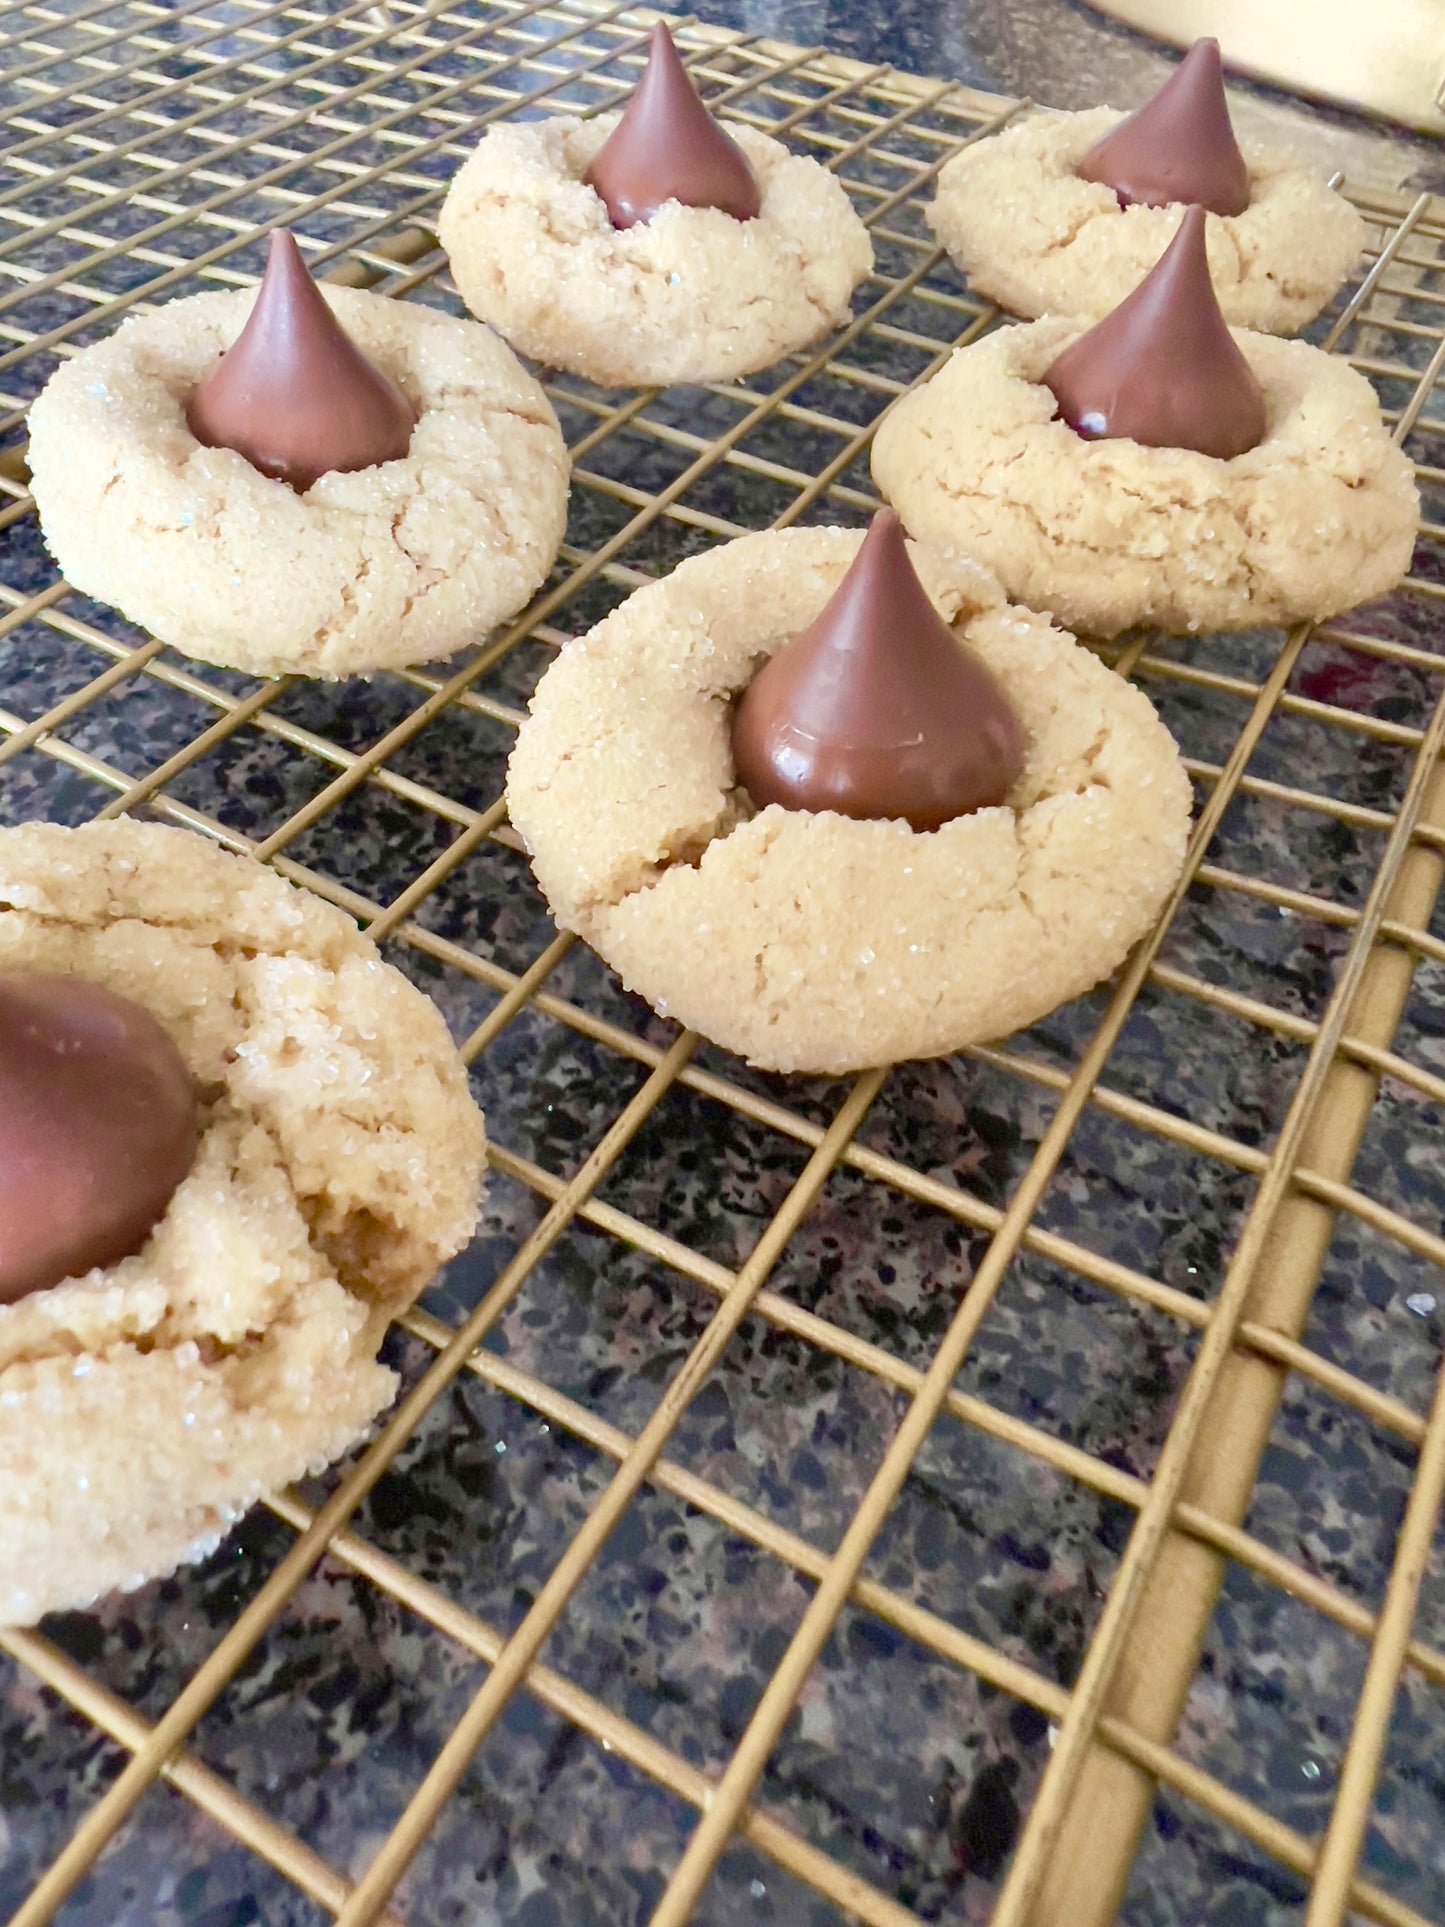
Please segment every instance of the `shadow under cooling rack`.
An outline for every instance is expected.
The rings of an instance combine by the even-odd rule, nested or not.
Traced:
[[[961,88],[684,21],[679,42],[711,103],[832,166],[870,226],[879,262],[838,336],[744,383],[614,395],[563,375],[548,381],[575,463],[567,546],[534,606],[465,662],[344,685],[257,681],[180,659],[54,578],[24,486],[24,411],[59,361],[150,301],[254,280],[270,225],[290,224],[318,272],[461,313],[433,228],[444,186],[488,119],[608,108],[633,84],[651,15],[614,6],[39,1],[0,8],[0,821],[146,812],[253,853],[351,911],[442,1007],[465,1053],[497,1147],[483,1231],[387,1343],[404,1392],[380,1435],[333,1473],[254,1512],[200,1568],[0,1640],[0,1908],[18,1923],[585,1922],[981,1922],[1144,1927],[1445,1921],[1445,1562],[1441,1562],[1445,932],[1436,903],[1444,856],[1445,208],[1363,196],[1372,249],[1314,336],[1367,373],[1420,475],[1426,520],[1411,579],[1392,597],[1318,631],[1129,640],[1105,653],[1149,692],[1188,758],[1200,809],[1185,882],[1117,981],[998,1046],[845,1081],[766,1078],[653,1017],[547,918],[500,802],[506,753],[532,687],[560,643],[687,554],[753,526],[862,518],[873,505],[866,446],[882,409],[995,319],[941,259],[920,210],[947,156],[1018,109]]]

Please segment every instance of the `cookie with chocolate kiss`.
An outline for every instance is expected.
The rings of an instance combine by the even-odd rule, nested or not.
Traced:
[[[876,515],[848,572],[816,619],[764,665],[744,690],[733,715],[732,744],[738,779],[759,809],[771,803],[809,812],[833,811],[855,819],[906,819],[916,831],[932,831],[959,816],[1003,803],[1024,765],[1024,729],[994,678],[955,638],[930,601],[908,557],[901,520],[891,508]]]
[[[147,1010],[101,985],[65,975],[21,972],[0,974],[0,1303],[6,1304],[139,1252],[191,1166],[198,1142],[197,1098],[188,1069],[170,1035]]]
[[[1057,357],[1040,378],[1054,394],[1064,420],[1084,439],[1128,438],[1150,447],[1190,449],[1227,460],[1259,445],[1266,433],[1266,410],[1260,385],[1223,318],[1213,292],[1205,252],[1205,210],[1191,206],[1166,253],[1129,297]]]
[[[1113,187],[1122,205],[1198,204],[1220,216],[1239,216],[1250,206],[1250,175],[1234,135],[1224,91],[1219,41],[1208,37],[1195,42],[1179,66],[1149,102],[1096,143],[1076,166],[1079,177]]]
[[[623,229],[650,220],[669,199],[691,207],[715,207],[743,222],[758,216],[762,202],[756,177],[746,156],[712,117],[694,89],[666,25],[660,21],[652,29],[646,68],[618,123],[591,163],[583,179],[603,200],[614,228]]]
[[[340,325],[310,276],[293,236],[283,228],[272,233],[266,269],[244,330],[188,399],[185,416],[192,433],[204,446],[232,448],[263,473],[303,493],[325,473],[357,471],[406,456],[418,416],[404,393],[358,349]]]

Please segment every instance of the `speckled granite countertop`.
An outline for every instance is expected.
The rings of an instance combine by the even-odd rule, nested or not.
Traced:
[[[1064,108],[1137,104],[1162,83],[1178,55],[1075,0],[899,0],[884,9],[859,0],[708,0],[697,11],[709,21],[808,44],[818,43],[865,60],[885,60],[914,73],[952,76],[984,90]],[[1255,139],[1274,138],[1327,170],[1342,169],[1353,179],[1383,187],[1438,191],[1445,186],[1445,152],[1438,141],[1329,106],[1304,101],[1274,88],[1241,81],[1230,84],[1235,127]]]
[[[1045,1717],[850,1608],[813,1673],[760,1789],[767,1806],[929,1922],[981,1923],[1051,1741]],[[313,1574],[196,1731],[196,1755],[344,1872],[363,1869],[483,1676],[479,1660],[331,1558]],[[522,1692],[489,1737],[402,1886],[398,1903],[414,1926],[617,1927],[646,1920],[694,1820],[692,1809]],[[812,1593],[810,1580],[651,1484],[634,1502],[544,1650],[546,1663],[704,1769],[724,1765]],[[1068,1685],[1098,1617],[1132,1514],[983,1433],[935,1427],[869,1560],[868,1574]],[[611,1471],[608,1455],[483,1382],[468,1379],[440,1401],[357,1515],[362,1535],[503,1633],[516,1624]],[[877,1378],[751,1317],[683,1421],[668,1455],[825,1551],[836,1545],[898,1419],[901,1396]],[[1141,1478],[1152,1470],[1195,1346],[1191,1328],[1030,1254],[1016,1260],[970,1354],[959,1385]],[[1180,1750],[1308,1835],[1326,1822],[1367,1648],[1353,1635],[1233,1567],[1186,1710]],[[703,7],[704,18],[1068,105],[1139,98],[1166,63],[1135,37],[1067,4],[868,5],[743,0]],[[578,1223],[528,1279],[488,1346],[628,1433],[640,1427],[715,1305],[704,1287]],[[910,1365],[924,1367],[986,1242],[982,1234],[843,1169],[786,1249],[771,1288]],[[1047,1191],[1041,1224],[1200,1300],[1213,1294],[1254,1179],[1092,1110]],[[1285,1398],[1247,1525],[1370,1607],[1381,1598],[1414,1460],[1401,1443],[1297,1382]],[[679,1086],[608,1177],[600,1196],[727,1266],[740,1264],[807,1159],[803,1144]],[[154,1788],[58,1917],[70,1927],[298,1927],[330,1916],[169,1789]],[[97,1681],[154,1719],[257,1589],[292,1535],[259,1509],[198,1569],[43,1629]],[[1110,1061],[1110,1081],[1251,1146],[1269,1145],[1304,1060],[1301,1045],[1151,988]],[[975,1059],[897,1071],[865,1118],[863,1144],[1004,1206],[1054,1113],[1053,1093]],[[0,1914],[15,1906],[122,1763],[122,1753],[14,1662],[0,1659]],[[1337,1232],[1305,1338],[1327,1357],[1422,1411],[1445,1338],[1445,1289],[1426,1263],[1352,1221]],[[571,1173],[642,1078],[637,1065],[529,1007],[477,1061],[475,1089],[501,1142],[553,1172]],[[1301,1883],[1172,1795],[1158,1801],[1121,1916],[1132,1927],[1284,1927],[1303,1918]],[[1196,890],[1170,938],[1167,961],[1308,1018],[1320,1014],[1349,932],[1248,898]],[[1428,1918],[1445,1921],[1445,1704],[1418,1676],[1402,1692],[1365,1857],[1366,1870]],[[1214,859],[1358,906],[1382,849],[1379,833],[1254,797],[1234,804]],[[369,787],[289,851],[385,903],[417,876],[440,846],[440,824]],[[551,933],[518,855],[486,843],[422,908],[427,926],[520,972]],[[1376,811],[1399,800],[1409,746],[1325,729],[1302,713],[1274,718],[1251,769]],[[266,835],[325,780],[315,761],[244,733],[187,771],[170,793],[243,833]],[[1424,1222],[1439,1221],[1445,1123],[1414,1094],[1391,1085],[1375,1108],[1356,1176],[1360,1187]],[[1445,182],[1430,144],[1250,90],[1240,120],[1322,141],[1356,178],[1391,187]],[[183,692],[140,679],[68,727],[75,747],[135,774],[156,766],[210,718]],[[1314,644],[1292,685],[1301,696],[1419,727],[1437,691],[1432,671]],[[697,1916],[708,1927],[824,1927],[844,1916],[741,1844],[724,1858]],[[509,732],[483,713],[450,714],[422,731],[392,767],[474,806],[495,795]],[[270,713],[348,747],[362,749],[417,702],[416,690],[384,677],[369,685],[296,685]],[[543,1212],[535,1192],[495,1175],[482,1234],[425,1301],[447,1323],[473,1306]],[[32,623],[0,657],[0,704],[34,717],[97,670],[84,643]],[[0,770],[0,820],[88,817],[109,793],[54,758],[31,752]],[[1239,705],[1183,676],[1148,686],[1188,755],[1221,762],[1239,729]],[[670,1035],[579,946],[547,987],[656,1044]],[[1445,1075],[1445,965],[1420,968],[1398,1047]],[[698,1060],[819,1124],[833,1116],[843,1085],[759,1077],[705,1048]],[[1279,639],[1249,635],[1168,644],[1174,663],[1261,678]],[[396,949],[463,1036],[495,999],[472,979]],[[1067,1069],[1103,1007],[1099,992],[1035,1028],[1026,1047]],[[0,534],[0,576],[19,590],[49,578],[31,521]],[[1376,632],[1439,653],[1439,616],[1415,602],[1378,612]],[[521,703],[546,657],[524,646],[484,681],[486,694]],[[1428,1576],[1419,1637],[1445,1646],[1445,1560]],[[408,1380],[431,1354],[398,1334],[389,1353]],[[773,510],[762,487],[727,512],[763,522]],[[84,616],[114,635],[125,625],[88,605]]]

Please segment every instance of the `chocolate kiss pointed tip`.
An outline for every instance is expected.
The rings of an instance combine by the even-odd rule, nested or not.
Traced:
[[[614,227],[622,229],[650,220],[669,199],[692,207],[714,207],[742,221],[756,217],[762,203],[756,178],[746,156],[708,112],[695,90],[664,22],[659,21],[652,30],[647,66],[618,123],[583,178],[602,198]]]
[[[196,1097],[188,1069],[170,1036],[150,1012],[98,984],[61,975],[0,972],[0,1303],[6,1304],[139,1251],[193,1162],[198,1136]]]
[[[1026,746],[1022,726],[987,668],[960,645],[929,600],[913,568],[897,513],[887,509],[876,515],[850,568],[819,616],[756,674],[733,709],[732,742],[738,779],[758,808],[777,802],[786,808],[866,819],[906,819],[916,831],[932,831],[958,816],[1004,802],[1021,770]]]
[[[1231,335],[1214,295],[1207,264],[1204,209],[1189,208],[1173,241],[1142,283],[1115,309],[1062,353],[1040,378],[1055,396],[1065,422],[1085,439],[1127,438],[1148,446],[1185,448],[1227,460],[1259,445],[1267,430],[1263,394],[1246,358]]]
[[[1250,204],[1249,172],[1234,137],[1224,90],[1219,44],[1214,38],[1196,41],[1175,71],[1150,101],[1099,141],[1076,166],[1079,177],[1112,186],[1123,204],[1164,205],[1172,203],[1199,204],[1219,216],[1241,215]]]
[[[350,340],[312,280],[292,234],[280,228],[271,237],[266,269],[244,330],[192,394],[185,408],[189,427],[203,446],[233,448],[263,473],[304,492],[325,472],[358,470],[404,457],[417,416],[406,396]]]

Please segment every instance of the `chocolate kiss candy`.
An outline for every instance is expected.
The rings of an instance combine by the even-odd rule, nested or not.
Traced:
[[[266,270],[244,330],[190,397],[185,413],[192,433],[204,446],[233,448],[264,474],[304,492],[324,473],[359,470],[406,456],[417,415],[406,397],[349,339],[311,279],[293,236],[283,229],[272,234]]]
[[[1040,378],[1054,393],[1064,420],[1085,439],[1128,438],[1147,446],[1185,448],[1227,460],[1259,445],[1267,429],[1263,394],[1247,361],[1230,334],[1214,295],[1205,253],[1205,211],[1196,205],[1188,210],[1172,243],[1144,280],[1118,307],[1064,351]]]
[[[1025,740],[1020,723],[987,668],[960,646],[925,594],[907,554],[902,525],[894,510],[877,513],[849,571],[818,618],[756,673],[733,712],[732,745],[739,779],[758,808],[776,802],[789,808],[866,819],[906,818],[917,831],[932,831],[953,818],[1003,802],[1022,768]]]
[[[603,200],[614,227],[621,229],[650,220],[668,199],[693,207],[716,207],[742,221],[758,215],[762,198],[748,158],[711,116],[694,89],[665,24],[659,21],[652,30],[647,66],[615,129],[596,155],[584,178]]]
[[[1196,41],[1180,65],[1151,100],[1092,147],[1076,167],[1078,176],[1113,187],[1123,205],[1199,204],[1219,216],[1241,215],[1251,202],[1248,171],[1233,134],[1224,90],[1219,44],[1214,38]]]
[[[198,1135],[195,1093],[189,1071],[169,1035],[148,1011],[102,986],[73,977],[34,973],[0,973],[0,1303],[10,1303],[95,1267],[113,1263],[139,1251],[193,1161]]]

